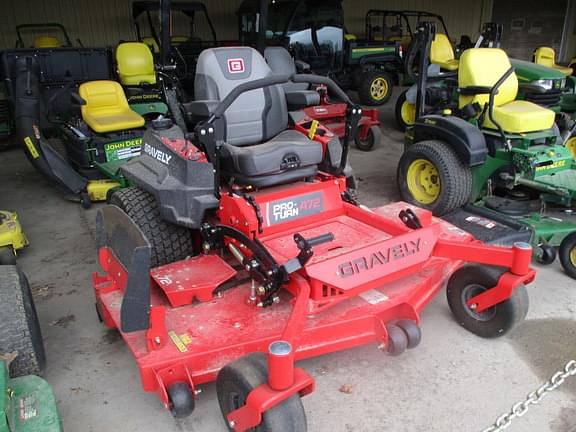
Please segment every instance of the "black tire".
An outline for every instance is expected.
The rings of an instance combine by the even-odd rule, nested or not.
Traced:
[[[194,396],[189,385],[184,382],[176,382],[168,387],[167,391],[170,403],[170,408],[172,415],[176,418],[184,418],[190,416],[194,410],[195,406]]]
[[[358,149],[362,151],[368,151],[372,150],[375,145],[381,143],[382,134],[381,130],[379,126],[373,125],[368,130],[366,138],[364,140],[360,139],[360,127],[358,130],[356,135],[354,139],[355,144]]]
[[[499,337],[506,334],[524,319],[528,311],[529,305],[529,299],[525,286],[521,285],[516,288],[510,298],[484,311],[477,313],[466,304],[469,299],[495,286],[503,273],[504,269],[477,265],[469,265],[460,269],[451,276],[447,286],[447,297],[449,306],[457,322],[469,331],[481,337],[488,338]]]
[[[227,416],[230,412],[244,405],[247,397],[251,390],[266,382],[267,382],[267,361],[264,353],[253,353],[237,360],[221,369],[217,376],[216,385],[219,404],[225,421],[229,428]],[[264,413],[261,424],[252,430],[258,432],[306,432],[307,428],[306,416],[299,395],[294,395]]]
[[[12,247],[10,246],[2,246],[4,247],[0,247],[0,265],[16,265],[16,256]]]
[[[157,204],[155,197],[151,194],[137,187],[130,187],[116,191],[110,198],[110,204],[118,206],[136,223],[151,244],[151,266],[156,267],[192,256],[194,251],[192,233],[189,229],[169,223],[162,219]]]
[[[409,320],[399,320],[395,324],[404,331],[407,337],[408,342],[407,347],[408,349],[412,349],[416,347],[421,343],[422,333],[420,328],[415,321]]]
[[[431,210],[435,216],[441,216],[468,203],[471,197],[473,180],[471,168],[464,165],[455,152],[448,144],[437,140],[430,140],[416,143],[410,146],[403,154],[399,162],[397,174],[398,187],[403,200],[410,203]],[[421,196],[415,196],[412,191],[426,189],[419,182],[414,173],[418,172],[415,165],[425,163],[419,161],[424,161],[435,169],[429,179],[429,184],[433,187],[422,192]],[[414,171],[408,172],[411,167]]]
[[[404,132],[408,126],[411,126],[411,124],[406,122],[405,116],[403,114],[403,106],[406,101],[406,95],[408,90],[406,90],[400,94],[396,102],[395,111],[395,118],[398,129],[402,132]]]
[[[0,317],[2,317],[2,325],[0,325],[0,353],[6,353],[17,352],[18,356],[10,365],[10,376],[15,377],[29,375],[41,375],[44,370],[46,362],[45,351],[38,319],[29,284],[24,274],[15,266],[0,266]]]
[[[536,252],[537,256],[536,258],[539,263],[543,265],[549,265],[553,263],[556,259],[557,253],[555,248],[547,244],[542,244],[537,248]]]
[[[576,232],[573,232],[564,238],[559,248],[559,256],[561,264],[563,268],[567,275],[576,280]]]
[[[408,337],[406,333],[398,326],[394,324],[390,324],[386,326],[388,334],[388,343],[386,348],[389,355],[394,356],[398,356],[403,353],[408,347]]]
[[[358,88],[358,94],[360,101],[363,105],[372,106],[383,105],[392,97],[394,81],[390,75],[385,72],[377,70],[370,70],[372,71],[367,71],[361,75],[360,82]],[[383,90],[381,92],[377,91],[379,87]]]

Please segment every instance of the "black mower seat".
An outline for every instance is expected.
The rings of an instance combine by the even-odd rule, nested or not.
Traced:
[[[282,85],[286,96],[286,100],[290,109],[294,109],[320,104],[320,96],[318,92],[309,89],[309,83],[295,83],[291,82]],[[294,61],[287,50],[282,47],[267,47],[264,52],[264,56],[273,73],[281,75],[290,74],[292,75],[297,73],[297,69]]]
[[[242,183],[251,185],[255,187],[264,187],[280,183],[284,183],[298,180],[304,177],[314,176],[316,172],[316,166],[323,160],[322,148],[317,142],[309,140],[305,135],[293,130],[285,130],[267,142],[256,146],[241,147],[225,144],[222,148],[222,169],[229,173]]]
[[[318,164],[323,160],[323,150],[321,144],[294,130],[288,130],[288,112],[283,89],[279,84],[242,93],[222,115],[223,143],[221,151],[223,173],[237,183],[257,187],[265,187],[298,180],[315,175]],[[198,100],[185,105],[189,118],[194,113],[209,112],[235,88],[241,84],[270,76],[272,72],[258,51],[248,47],[205,49],[198,58],[195,81],[195,94]]]

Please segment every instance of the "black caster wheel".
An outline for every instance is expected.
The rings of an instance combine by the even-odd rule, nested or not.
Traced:
[[[195,406],[194,396],[189,385],[183,382],[176,382],[168,387],[167,391],[170,403],[171,414],[176,418],[184,418],[190,416],[194,410]]]
[[[407,348],[411,349],[416,347],[421,343],[422,333],[420,328],[415,321],[411,320],[401,320],[395,323],[395,324],[403,330],[406,334],[408,341]]]
[[[354,139],[355,144],[358,149],[362,151],[368,151],[372,150],[375,145],[380,143],[382,135],[381,131],[379,126],[374,125],[369,128],[365,139],[360,139],[360,129],[358,129],[357,133]]]
[[[81,192],[80,195],[80,202],[83,208],[85,209],[89,209],[91,206],[92,202],[88,193],[86,192]]]
[[[228,424],[227,414],[245,405],[247,397],[251,390],[266,382],[268,373],[265,353],[253,353],[225,366],[218,374],[216,382],[217,395],[221,411],[229,430],[233,430],[233,425]],[[300,396],[296,394],[270,409],[263,414],[261,423],[253,430],[257,432],[307,432],[306,416],[301,401]]]
[[[393,356],[398,356],[404,352],[408,347],[409,343],[407,333],[400,327],[394,324],[390,324],[386,326],[388,332],[388,336],[387,353]]]
[[[549,265],[553,263],[556,259],[557,253],[555,248],[547,244],[539,245],[537,252],[536,250],[537,256],[537,260],[540,264],[545,265]]]
[[[561,243],[559,250],[559,256],[561,264],[563,268],[567,275],[576,280],[576,232],[573,232],[564,238],[564,239]]]
[[[458,323],[471,332],[481,337],[488,338],[500,337],[511,330],[525,318],[530,304],[525,286],[521,285],[516,288],[510,298],[478,313],[471,307],[467,305],[467,301],[495,286],[503,272],[503,269],[476,265],[469,265],[460,269],[451,276],[447,286],[447,297],[449,306]]]

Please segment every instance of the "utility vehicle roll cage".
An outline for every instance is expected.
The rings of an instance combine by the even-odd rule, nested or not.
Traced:
[[[17,42],[16,40],[15,48],[26,48],[23,37],[22,33],[25,31],[47,29],[53,30],[55,29],[62,33],[65,42],[62,46],[68,47],[72,47],[73,45],[71,40],[65,28],[62,24],[58,23],[31,23],[29,24],[24,24],[16,26]],[[76,41],[81,45],[82,45],[79,39]]]
[[[440,15],[425,11],[399,10],[392,10],[370,9],[365,16],[365,36],[367,40],[372,40],[373,36],[373,25],[371,24],[372,20],[379,20],[382,29],[384,27],[386,18],[390,16],[396,16],[398,24],[403,20],[410,36],[413,37],[414,35],[409,18],[416,18],[415,23],[416,28],[422,20],[427,18],[436,20],[441,23],[444,33],[449,38],[448,31],[442,16]]]

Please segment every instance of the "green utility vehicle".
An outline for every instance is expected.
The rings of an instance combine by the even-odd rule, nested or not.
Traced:
[[[266,35],[267,43],[286,46],[291,52],[295,60],[307,63],[310,67],[311,72],[332,78],[344,89],[358,91],[360,101],[365,105],[382,105],[390,99],[395,84],[401,82],[403,74],[402,49],[400,42],[362,40],[347,32],[344,23],[344,13],[341,0],[280,0],[269,3]],[[257,40],[257,31],[260,18],[259,1],[247,0],[238,9],[240,24],[240,40],[249,43]]]
[[[429,209],[437,215],[450,217],[452,211],[471,203],[482,209],[487,218],[496,218],[529,227],[533,231],[532,244],[537,257],[544,263],[554,262],[557,247],[561,263],[568,275],[576,279],[576,216],[573,212],[576,201],[576,164],[570,152],[560,141],[554,125],[555,113],[532,102],[517,99],[518,83],[514,70],[505,52],[497,48],[474,48],[466,50],[461,56],[458,71],[453,83],[458,87],[458,105],[448,113],[440,114],[425,113],[428,100],[440,98],[436,93],[445,91],[444,87],[438,88],[428,84],[428,66],[430,46],[435,35],[435,26],[429,23],[422,23],[418,32],[418,42],[421,46],[414,124],[406,130],[406,146],[398,167],[398,186],[404,200]],[[479,217],[474,223],[483,224],[485,219]]]

